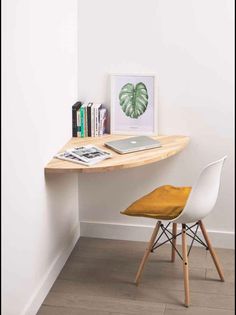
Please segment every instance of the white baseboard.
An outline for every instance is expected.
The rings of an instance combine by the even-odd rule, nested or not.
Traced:
[[[38,311],[40,307],[55,281],[71,253],[74,247],[80,236],[79,228],[76,228],[71,235],[71,236],[67,242],[64,247],[58,254],[51,264],[41,281],[39,285],[33,293],[27,304],[24,309],[21,313],[21,315],[35,315]]]
[[[88,237],[102,238],[111,239],[123,240],[138,241],[147,241],[149,240],[154,227],[155,226],[141,225],[119,224],[115,223],[101,222],[85,221],[81,221],[80,226],[81,236]],[[208,234],[213,246],[219,248],[223,248],[234,249],[234,232],[222,231],[218,231],[208,230]],[[197,235],[203,239],[202,234],[199,232]],[[194,242],[194,246],[198,246],[198,242]],[[177,242],[178,244],[178,239],[181,240],[178,237]]]

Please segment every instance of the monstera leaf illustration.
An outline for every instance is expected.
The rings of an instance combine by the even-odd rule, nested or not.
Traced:
[[[125,84],[122,88],[119,94],[119,97],[120,105],[122,109],[126,116],[137,119],[140,116],[144,113],[147,108],[148,102],[148,94],[147,89],[144,83],[140,82],[135,86],[130,83]]]

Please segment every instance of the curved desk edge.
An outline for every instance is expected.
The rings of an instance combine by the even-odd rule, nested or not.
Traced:
[[[70,172],[79,173],[90,173],[105,172],[120,169],[132,168],[149,164],[168,158],[182,151],[188,144],[191,139],[187,136],[181,136],[177,135],[171,136],[153,136],[152,139],[157,139],[161,142],[162,146],[158,148],[140,151],[122,155],[111,150],[104,146],[104,142],[127,138],[131,136],[117,135],[107,135],[97,138],[71,138],[68,142],[59,152],[61,152],[69,148],[80,145],[92,144],[112,153],[112,158],[103,161],[90,167],[54,158],[45,166],[45,173],[66,173]]]

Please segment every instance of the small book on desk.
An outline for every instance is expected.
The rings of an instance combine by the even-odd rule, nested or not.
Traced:
[[[56,154],[55,157],[56,158],[63,160],[72,162],[77,163],[88,166],[93,165],[108,158],[111,158],[111,153],[102,150],[95,146],[91,145],[87,145],[83,146],[77,147],[72,148],[60,153]]]

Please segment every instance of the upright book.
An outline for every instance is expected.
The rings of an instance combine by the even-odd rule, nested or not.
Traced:
[[[77,111],[80,109],[81,105],[81,101],[80,103],[79,101],[75,103],[72,107],[72,137],[77,137]]]
[[[90,102],[87,107],[87,125],[88,137],[91,137],[92,135],[92,128],[91,119],[91,115],[92,107],[93,103]]]
[[[76,113],[77,115],[77,137],[81,137],[81,112],[79,108]]]
[[[86,122],[85,124],[86,120],[86,109],[87,105],[85,104],[83,104],[80,108],[80,112],[81,128],[81,137],[86,137]]]
[[[100,108],[99,111],[99,136],[101,136],[105,134],[106,128],[107,111],[107,109],[105,108]]]
[[[94,135],[95,137],[99,136],[99,110],[102,106],[102,104],[98,104],[100,103],[96,104],[92,107],[94,107]]]
[[[87,114],[87,110],[88,104],[86,104],[84,108],[84,136],[87,137],[88,135],[88,125]]]

